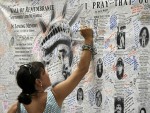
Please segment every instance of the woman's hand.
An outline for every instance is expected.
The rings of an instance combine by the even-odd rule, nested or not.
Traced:
[[[85,44],[89,44],[92,45],[93,43],[93,30],[89,28],[83,28],[85,29],[81,29],[80,32],[82,36],[83,36],[85,40]]]

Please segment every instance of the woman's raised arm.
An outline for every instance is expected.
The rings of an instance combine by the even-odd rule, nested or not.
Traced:
[[[80,30],[81,35],[83,36],[85,40],[84,39],[84,44],[82,48],[83,51],[82,51],[81,55],[80,60],[75,71],[73,71],[71,75],[64,81],[55,86],[52,91],[53,91],[55,97],[60,107],[62,103],[65,98],[71,93],[81,80],[88,71],[92,55],[93,49],[93,30],[89,28],[87,28],[85,29]]]

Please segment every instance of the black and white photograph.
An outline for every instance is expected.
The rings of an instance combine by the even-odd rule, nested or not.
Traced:
[[[95,95],[95,102],[97,107],[100,107],[102,102],[102,95],[100,91],[101,90],[98,90]]]
[[[119,57],[116,64],[116,75],[119,80],[121,80],[123,78],[124,74],[124,66],[123,59],[120,57]]]
[[[84,97],[84,93],[82,88],[79,88],[77,91],[77,98],[78,104],[82,104]]]
[[[118,97],[113,98],[115,99],[114,102],[114,113],[124,113],[124,98]]]
[[[118,28],[117,33],[116,39],[117,43],[117,48],[120,49],[125,49],[125,37],[126,39],[125,34],[126,34],[124,30],[126,29],[126,26],[119,26],[121,27],[116,27]]]
[[[139,38],[140,46],[144,48],[145,47],[148,45],[149,41],[149,32],[147,27],[143,27],[140,31]]]
[[[98,79],[99,78],[102,76],[103,72],[103,62],[101,58],[100,57],[97,61],[96,71]]]

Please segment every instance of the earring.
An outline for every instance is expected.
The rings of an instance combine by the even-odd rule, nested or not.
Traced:
[[[42,88],[42,81],[40,81],[41,85]]]

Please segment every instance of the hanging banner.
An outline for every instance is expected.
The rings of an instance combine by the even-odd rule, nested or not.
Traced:
[[[51,1],[47,0],[1,0],[0,3],[0,76],[0,113],[6,113],[11,104],[16,101],[17,97],[21,91],[18,87],[15,80],[16,73],[20,65],[28,63],[32,61],[40,61],[44,63],[49,74],[50,79],[53,85],[55,85],[60,82],[66,80],[76,68],[80,58],[82,45],[83,45],[84,38],[80,34],[80,28],[85,25],[93,29],[94,37],[94,46],[96,49],[97,54],[92,57],[90,67],[88,72],[79,84],[65,100],[63,104],[61,112],[64,113],[137,113],[150,113],[150,58],[149,60],[150,52],[149,33],[150,27],[150,0],[68,0],[55,0]]]

